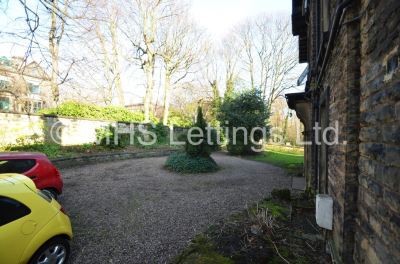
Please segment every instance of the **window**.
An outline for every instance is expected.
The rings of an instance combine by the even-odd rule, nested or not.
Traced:
[[[9,81],[5,80],[0,80],[0,89],[8,89],[10,85]]]
[[[31,68],[31,72],[35,74],[39,73],[38,72],[38,69],[36,68]]]
[[[2,65],[10,67],[12,66],[12,61],[9,60],[4,56],[0,58],[0,65]]]
[[[42,101],[33,101],[35,102],[29,101],[31,102],[26,102],[25,101],[24,106],[21,107],[21,112],[33,112],[35,113],[41,109],[42,109],[42,105],[43,105]]]
[[[9,110],[9,98],[5,97],[0,97],[0,110]]]
[[[35,113],[41,109],[42,107],[42,103],[40,102],[33,102],[33,107],[32,111]]]
[[[40,94],[40,90],[39,85],[31,84],[33,83],[28,83],[28,89],[30,93],[36,94]]]
[[[329,8],[330,1],[328,0],[322,0],[322,32],[328,32],[329,30],[330,23]]]
[[[26,206],[18,201],[14,200],[14,199],[2,196],[0,196],[0,226],[2,226],[21,218],[29,214],[30,214],[31,210]]]
[[[33,168],[36,164],[36,160],[34,159],[8,159],[10,160],[2,159],[4,160],[0,160],[0,173],[23,173],[28,171]]]

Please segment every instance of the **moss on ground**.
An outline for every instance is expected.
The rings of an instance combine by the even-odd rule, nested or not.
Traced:
[[[174,264],[192,263],[196,264],[211,263],[219,264],[232,263],[269,263],[273,264],[280,263],[298,263],[302,264],[313,263],[327,263],[330,261],[329,256],[325,252],[324,244],[320,241],[312,241],[303,237],[303,231],[295,228],[291,223],[290,202],[271,197],[268,197],[244,211],[235,214],[216,224],[212,225],[205,230],[203,234],[195,237],[190,245],[170,262]],[[255,225],[254,219],[256,215],[266,209],[275,216],[274,229],[268,230],[263,226],[263,232],[256,234],[253,233],[251,227]]]
[[[214,243],[207,238],[202,236],[197,236],[192,240],[192,244],[179,255],[174,258],[171,262],[176,264],[181,263],[214,264],[233,264],[236,262],[229,258],[225,257],[218,253],[214,249]]]

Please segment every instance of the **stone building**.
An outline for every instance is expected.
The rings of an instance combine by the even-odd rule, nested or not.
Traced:
[[[37,62],[26,63],[24,58],[14,56],[13,59],[8,59],[4,56],[0,58],[0,110],[5,110],[25,112],[36,112],[40,109],[45,107],[47,108],[51,106],[51,91],[50,78]]]
[[[305,174],[307,182],[307,190],[315,194],[326,194],[333,199],[333,221],[332,230],[325,229],[326,241],[332,252],[336,263],[400,263],[400,74],[398,65],[400,52],[400,0],[292,0],[292,33],[299,38],[299,63],[308,63],[308,67],[303,75],[306,79],[305,92],[285,95],[290,108],[295,110],[305,127],[304,140],[311,144],[305,146]]]

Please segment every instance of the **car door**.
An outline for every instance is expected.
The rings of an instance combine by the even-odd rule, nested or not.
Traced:
[[[31,210],[24,204],[12,198],[5,196],[0,196],[0,264],[18,263],[22,254],[32,238],[22,232],[21,228],[31,229],[34,224],[29,222],[26,225],[28,215],[31,214]]]

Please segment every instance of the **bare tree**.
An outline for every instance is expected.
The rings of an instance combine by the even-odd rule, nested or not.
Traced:
[[[212,98],[217,101],[221,101],[220,88],[221,76],[221,72],[222,64],[220,59],[221,55],[220,50],[216,49],[214,44],[208,39],[205,44],[204,59],[202,64],[199,69],[196,79],[207,93],[209,98]]]
[[[132,49],[131,56],[127,58],[139,63],[139,64],[145,73],[147,82],[146,92],[144,100],[144,106],[145,122],[149,121],[150,106],[152,103],[152,95],[155,81],[154,78],[155,65],[157,57],[157,53],[160,47],[160,42],[157,38],[157,31],[162,23],[171,15],[167,7],[171,4],[170,0],[134,0],[132,1],[126,1],[125,8],[127,13],[124,30],[124,33],[132,45]]]
[[[241,23],[233,29],[234,34],[239,42],[241,42],[243,48],[243,52],[239,51],[240,61],[244,66],[241,67],[249,72],[251,85],[251,89],[254,90],[256,86],[255,79],[255,71],[254,46],[255,39],[254,27],[252,19],[248,18]]]
[[[244,46],[245,52],[241,54],[241,62],[245,69],[249,74],[252,89],[257,88],[261,90],[261,95],[270,109],[272,103],[287,89],[293,87],[294,79],[292,71],[297,64],[297,56],[298,46],[295,37],[292,36],[290,15],[282,14],[275,15],[266,13],[263,13],[253,18],[250,18],[241,23],[234,29],[234,33]]]
[[[62,12],[59,8],[58,4],[58,0],[53,0],[53,1],[45,4],[48,9],[50,13],[51,19],[51,25],[49,35],[49,50],[51,54],[52,61],[51,82],[51,88],[54,102],[57,107],[59,100],[59,96],[60,94],[58,85],[59,67],[59,57],[60,43],[63,36],[65,27],[66,19],[66,15],[69,2],[70,1],[66,0],[62,8]],[[65,81],[65,77],[63,81]]]
[[[160,25],[160,36],[159,38],[162,43],[162,46],[157,54],[161,56],[164,64],[165,73],[164,87],[165,85],[163,124],[167,125],[169,110],[170,92],[171,86],[173,86],[186,77],[189,73],[193,72],[194,67],[200,63],[202,59],[202,54],[205,46],[202,40],[204,33],[204,31],[198,28],[193,20],[189,18],[188,6],[183,3],[179,3],[179,5],[170,6],[170,15],[163,25]]]
[[[222,61],[225,67],[226,87],[224,97],[227,98],[231,96],[235,87],[235,83],[238,79],[240,73],[240,69],[238,66],[240,55],[243,49],[243,45],[237,41],[236,35],[230,34],[225,38],[223,39],[222,44],[221,53]]]
[[[119,42],[118,36],[119,34],[118,28],[120,19],[122,14],[115,0],[101,0],[91,5],[88,16],[93,17],[86,24],[89,26],[80,39],[82,45],[89,49],[91,53],[90,56],[85,56],[85,61],[79,65],[82,67],[86,67],[82,64],[90,64],[91,69],[93,72],[93,66],[95,71],[93,74],[91,80],[92,85],[100,87],[101,93],[102,93],[106,104],[112,104],[114,87],[118,97],[119,106],[124,107],[125,105],[121,80]],[[99,76],[99,68],[105,77],[107,85],[104,85],[102,81],[98,80]],[[88,59],[93,56],[95,60]],[[96,61],[99,66],[95,67]],[[82,76],[84,72],[79,75]]]
[[[119,105],[123,107],[125,106],[123,93],[120,74],[119,61],[119,56],[117,44],[117,38],[118,22],[118,17],[120,17],[121,13],[122,12],[117,12],[117,7],[115,3],[115,0],[113,0],[111,9],[109,29],[111,35],[112,41],[113,68],[112,66],[115,80],[115,85],[119,101]],[[107,10],[109,14],[109,10],[107,9]]]

